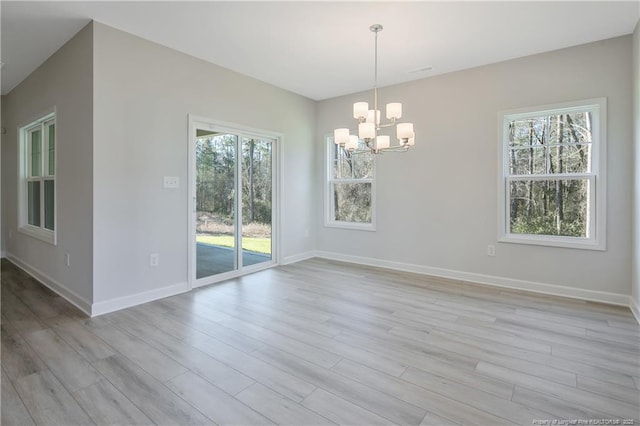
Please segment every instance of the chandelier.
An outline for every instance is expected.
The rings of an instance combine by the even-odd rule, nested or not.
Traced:
[[[375,24],[368,27],[374,34],[375,42],[373,102],[373,109],[369,109],[369,104],[365,102],[357,102],[353,104],[353,116],[358,122],[358,135],[352,134],[348,128],[339,128],[334,130],[334,143],[354,153],[370,152],[376,154],[392,151],[406,151],[415,144],[415,136],[413,123],[402,123],[398,122],[402,115],[402,104],[398,102],[386,103],[386,118],[390,121],[386,123],[380,123],[380,111],[378,107],[378,92],[377,87],[378,69],[378,33],[384,28],[379,24]],[[379,133],[384,129],[390,128],[395,126],[398,145],[391,145],[390,136]],[[359,143],[362,139],[364,146]]]

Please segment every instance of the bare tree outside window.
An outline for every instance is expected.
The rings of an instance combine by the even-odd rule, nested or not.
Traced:
[[[500,197],[505,220],[501,241],[563,246],[576,244],[580,247],[602,250],[605,241],[596,234],[604,235],[604,195],[605,187],[604,130],[606,99],[596,99],[583,103],[572,103],[537,111],[531,109],[526,112],[502,113],[502,182],[505,191]]]
[[[329,194],[328,219],[328,223],[360,224],[371,225],[373,221],[373,194],[374,162],[372,153],[360,153],[354,154],[334,143],[332,138],[328,138],[328,188]]]
[[[509,121],[509,173],[520,178],[510,182],[509,195],[511,216],[510,227],[512,233],[554,235],[580,237],[588,237],[588,224],[589,180],[576,176],[590,171],[592,138],[591,121],[591,112],[562,114]],[[533,179],[520,179],[524,177],[530,177]]]

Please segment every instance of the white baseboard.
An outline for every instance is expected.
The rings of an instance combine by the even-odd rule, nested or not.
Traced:
[[[91,316],[91,303],[84,298],[55,280],[33,267],[23,261],[10,253],[6,253],[7,259],[26,272],[43,285],[62,297],[89,316]]]
[[[331,252],[317,251],[315,256],[323,258],[371,266],[375,266],[402,271],[434,276],[465,281],[478,284],[526,291],[544,294],[625,306],[630,307],[631,299],[629,295],[582,289],[571,287],[527,281],[509,278],[473,273],[426,266],[369,258],[347,255]]]
[[[632,297],[630,297],[630,301],[629,306],[632,312],[635,317],[636,321],[640,324],[640,307],[637,301]]]
[[[0,251],[0,258],[4,258],[7,257],[6,252],[4,251]]]
[[[314,251],[310,251],[302,253],[301,253],[290,256],[284,257],[283,261],[281,263],[282,265],[286,265],[302,261],[313,258],[313,257],[317,257],[317,253]]]
[[[189,291],[189,286],[187,282],[183,282],[164,287],[130,295],[116,298],[96,303],[93,304],[91,308],[91,316],[94,317],[141,304],[182,293]]]
[[[582,289],[495,276],[446,269],[349,255],[323,251],[311,251],[284,258],[282,264],[286,265],[316,257],[371,266],[376,266],[396,270],[465,281],[478,284],[572,298],[624,306],[629,307],[636,319],[640,324],[640,307],[631,296],[613,293]],[[7,259],[28,273],[35,279],[71,303],[87,315],[93,317],[189,291],[188,283],[184,282],[131,295],[108,300],[92,304],[63,285],[37,269],[32,267],[10,253],[3,253]]]

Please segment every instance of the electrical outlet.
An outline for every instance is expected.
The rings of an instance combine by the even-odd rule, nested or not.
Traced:
[[[159,265],[159,254],[155,253],[151,254],[150,255],[150,266],[155,267]]]
[[[69,253],[65,253],[65,265],[68,267],[70,267],[70,255]]]
[[[164,188],[167,189],[172,189],[179,188],[179,177],[177,176],[164,176]]]
[[[487,248],[487,256],[494,257],[495,255],[495,246],[493,245],[488,245]]]

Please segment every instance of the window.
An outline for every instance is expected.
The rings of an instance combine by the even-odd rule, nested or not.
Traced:
[[[605,250],[605,134],[606,99],[598,99],[510,112],[500,113],[501,140],[499,197],[499,241],[508,242],[601,250]]]
[[[19,129],[20,153],[20,178],[19,182],[20,212],[20,231],[48,242],[55,244],[55,215],[56,205],[55,201],[56,147],[56,135],[55,112],[51,112],[39,119]]]
[[[327,136],[327,192],[325,201],[326,211],[326,218],[325,225],[330,226],[368,230],[375,230],[374,162],[373,154],[367,152],[354,154],[334,143],[332,136]]]

